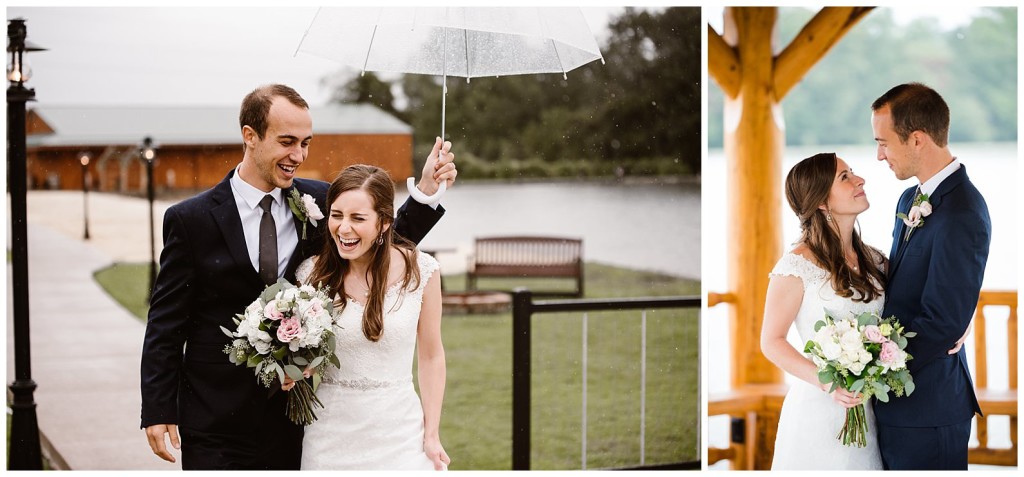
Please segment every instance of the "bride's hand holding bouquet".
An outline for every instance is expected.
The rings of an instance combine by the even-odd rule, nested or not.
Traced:
[[[865,447],[868,429],[864,406],[870,397],[874,397],[888,403],[890,390],[897,396],[910,395],[915,389],[914,383],[905,362],[913,358],[905,350],[908,339],[916,335],[912,332],[907,332],[895,317],[881,318],[873,313],[862,313],[850,319],[835,319],[826,309],[825,319],[815,323],[815,337],[806,343],[804,352],[808,354],[818,369],[818,377],[826,392],[833,394],[833,399],[848,409],[843,427],[837,437],[846,445]]]

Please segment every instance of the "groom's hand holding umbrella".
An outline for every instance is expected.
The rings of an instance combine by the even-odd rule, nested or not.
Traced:
[[[437,192],[439,185],[443,182],[449,187],[453,186],[457,175],[456,166],[454,162],[455,157],[454,153],[450,152],[452,145],[451,141],[442,141],[441,137],[437,137],[434,145],[426,160],[417,188],[425,194],[429,196],[433,195]]]
[[[454,158],[454,153],[450,153],[451,142],[443,140],[438,136],[434,146],[426,159],[419,184],[414,187],[414,177],[409,177],[407,181],[407,188],[413,199],[420,203],[436,208],[448,187],[453,186],[457,173]]]

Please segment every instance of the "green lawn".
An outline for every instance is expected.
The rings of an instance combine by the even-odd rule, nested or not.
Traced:
[[[452,460],[452,469],[511,469],[511,312],[486,315],[446,315],[442,326],[447,359],[447,383],[441,430],[442,441]],[[587,469],[638,465],[640,460],[641,366],[641,311],[622,312],[593,312],[588,314]],[[698,365],[699,310],[658,310],[646,312],[647,329],[645,463],[652,464],[698,460],[697,427],[699,422]],[[548,313],[534,315],[532,325],[532,469],[580,469],[582,453],[582,313]],[[586,298],[682,295],[700,295],[700,282],[588,262],[585,266]],[[148,265],[121,264],[96,273],[97,280],[137,316],[144,317]],[[552,284],[515,280],[482,281],[479,287],[506,289],[525,285],[532,289],[547,288]],[[446,290],[463,290],[465,281],[464,275],[443,277]]]

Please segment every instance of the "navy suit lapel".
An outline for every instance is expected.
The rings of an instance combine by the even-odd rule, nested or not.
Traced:
[[[956,171],[940,183],[934,192],[929,197],[929,201],[932,207],[932,215],[939,213],[944,196],[967,180],[966,169],[962,164]],[[906,228],[902,223],[902,219],[897,219],[899,232],[894,238],[893,248],[896,252],[895,259],[890,260],[889,277],[893,277],[896,269],[901,262],[905,251],[908,247],[908,241],[921,234],[923,230],[911,235],[909,240],[904,240],[904,232]],[[908,190],[900,200],[900,211],[905,213],[909,209],[916,191],[916,187]],[[927,226],[928,221],[926,217],[923,227]]]
[[[250,271],[253,279],[259,280],[258,272],[254,268],[250,259],[240,218],[231,188],[230,182],[234,169],[213,189],[213,199],[217,204],[210,211],[224,238],[225,243],[232,257],[240,269]]]
[[[890,256],[889,277],[893,277],[897,265],[902,257],[902,253],[905,249],[904,239],[906,227],[902,219],[897,217],[895,220],[892,247],[891,245]],[[916,186],[907,190],[902,194],[898,203],[897,212],[907,213],[909,209]]]

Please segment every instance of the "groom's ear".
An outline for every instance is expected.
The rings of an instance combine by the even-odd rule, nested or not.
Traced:
[[[915,147],[919,147],[925,145],[931,139],[926,133],[920,130],[915,130],[910,134],[909,141],[909,145]]]
[[[242,127],[242,133],[243,141],[246,146],[253,147],[256,140],[258,136],[255,130],[247,125]]]

